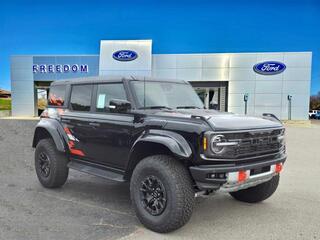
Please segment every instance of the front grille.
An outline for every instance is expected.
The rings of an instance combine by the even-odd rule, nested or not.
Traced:
[[[248,132],[224,134],[229,141],[235,141],[239,144],[229,149],[225,154],[234,158],[241,158],[246,157],[257,156],[267,154],[280,152],[284,147],[284,142],[278,139],[284,134],[284,130],[280,129],[274,130],[264,130]]]
[[[271,151],[278,151],[280,147],[280,144],[278,143],[260,143],[252,145],[252,143],[250,142],[241,142],[239,147],[236,148],[235,154],[238,155],[246,155],[254,153],[268,152]]]
[[[252,131],[240,132],[230,133],[226,133],[226,136],[228,136],[228,139],[236,139],[240,140],[243,139],[247,139],[263,137],[278,136],[282,134],[284,130],[282,129],[275,129],[271,130],[260,130]]]

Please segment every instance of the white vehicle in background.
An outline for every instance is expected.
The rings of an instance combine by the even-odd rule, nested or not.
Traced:
[[[320,110],[310,110],[309,113],[309,117],[310,119],[314,119],[317,114],[320,113]]]

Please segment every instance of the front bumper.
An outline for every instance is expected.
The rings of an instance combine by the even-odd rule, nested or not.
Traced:
[[[286,155],[271,160],[267,160],[258,162],[241,164],[228,164],[206,165],[192,166],[189,168],[192,176],[197,186],[201,190],[219,190],[227,192],[231,192],[255,186],[262,183],[270,180],[271,178],[279,173],[278,165],[282,166],[286,159]]]

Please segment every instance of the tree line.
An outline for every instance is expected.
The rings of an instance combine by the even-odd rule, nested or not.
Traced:
[[[310,98],[310,110],[320,110],[320,90],[316,95],[312,95]]]

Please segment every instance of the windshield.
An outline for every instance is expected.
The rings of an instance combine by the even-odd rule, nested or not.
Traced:
[[[190,85],[185,83],[165,82],[154,82],[146,81],[144,86],[144,81],[132,81],[131,83],[134,91],[137,98],[139,107],[140,109],[147,108],[166,108],[170,109],[179,108],[199,108],[203,109],[203,104],[199,97]],[[143,93],[145,88],[145,94]]]

